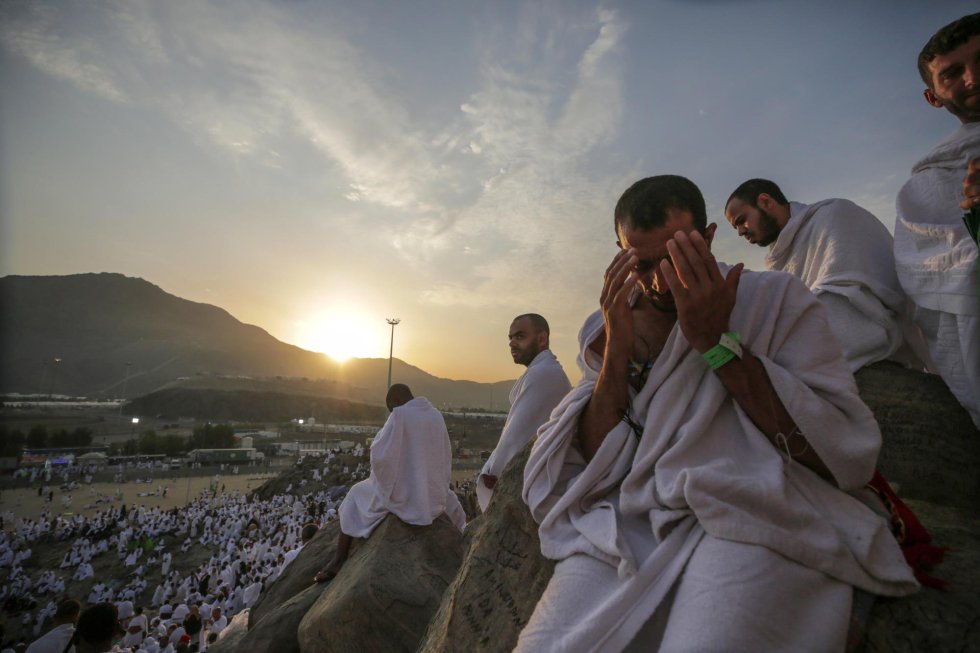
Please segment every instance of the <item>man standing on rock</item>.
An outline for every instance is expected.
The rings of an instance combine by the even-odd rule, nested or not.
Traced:
[[[716,225],[708,224],[703,196],[691,181],[670,174],[640,180],[624,192],[613,212],[618,251],[606,271],[598,310],[586,319],[579,338],[583,380],[564,398],[539,434],[524,472],[524,497],[539,528],[542,554],[559,562],[515,649],[521,652],[655,650],[845,650],[854,587],[878,594],[903,596],[919,587],[885,521],[850,494],[871,480],[882,439],[873,415],[858,395],[853,377],[827,324],[825,309],[798,278],[779,272],[749,272],[717,262],[710,250]]]
[[[465,525],[465,514],[457,497],[450,489],[452,458],[451,446],[444,419],[439,411],[424,397],[415,398],[406,384],[391,385],[386,397],[386,404],[391,414],[371,445],[370,455],[371,475],[352,487],[340,506],[340,531],[335,559],[313,578],[317,583],[333,579],[347,559],[353,538],[367,538],[390,512],[409,525],[429,525],[444,511],[461,532]]]
[[[550,328],[545,318],[538,314],[530,313],[517,316],[512,322],[508,335],[511,354],[515,363],[528,368],[510,390],[509,398],[511,406],[498,443],[482,469],[476,485],[476,492],[481,511],[486,511],[498,478],[508,463],[535,435],[538,429],[548,418],[555,407],[572,387],[561,365],[549,348]]]
[[[963,191],[970,192],[969,184],[964,184],[968,162],[980,157],[980,13],[963,17],[939,30],[924,47],[918,58],[919,73],[926,86],[924,97],[931,106],[945,109],[962,123],[958,128],[913,166],[911,177],[898,193],[894,244],[897,273],[905,292],[915,304],[914,320],[923,331],[933,363],[949,388],[980,429],[980,282],[977,244],[964,223],[963,210],[976,204],[963,202]]]

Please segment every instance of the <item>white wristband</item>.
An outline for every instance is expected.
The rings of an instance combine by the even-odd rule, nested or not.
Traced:
[[[743,351],[740,343],[727,332],[722,334],[718,344],[730,351],[738,358],[741,359],[743,355]]]

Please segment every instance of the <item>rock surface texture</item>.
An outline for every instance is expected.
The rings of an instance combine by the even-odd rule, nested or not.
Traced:
[[[980,435],[966,411],[957,402],[939,376],[912,371],[893,363],[882,362],[863,368],[855,375],[861,396],[874,413],[882,432],[883,444],[879,459],[879,468],[892,485],[897,485],[900,497],[927,501],[947,506],[961,507],[969,514],[980,515]]]
[[[329,583],[303,618],[298,628],[299,649],[304,653],[347,653],[351,651],[416,651],[429,623],[439,606],[444,593],[458,571],[464,548],[462,535],[444,514],[429,526],[411,526],[389,514],[374,532],[350,557],[336,578]]]
[[[516,643],[518,635],[530,617],[553,572],[554,563],[541,555],[537,527],[521,497],[524,467],[531,448],[530,442],[508,465],[499,480],[486,513],[467,527],[468,548],[460,570],[430,626],[421,650],[427,653],[453,653],[457,651],[511,651]]]
[[[306,544],[297,556],[286,568],[281,575],[266,588],[250,611],[248,625],[251,629],[268,614],[276,611],[285,602],[311,586],[312,580],[316,573],[325,567],[334,556],[339,532],[339,521],[334,521],[319,530],[310,542]],[[319,584],[318,589],[324,589],[327,585]]]

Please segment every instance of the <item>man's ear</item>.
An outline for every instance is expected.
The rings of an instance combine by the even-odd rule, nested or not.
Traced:
[[[615,241],[618,248],[623,249],[623,247],[621,241],[618,239]]]
[[[927,88],[923,91],[923,95],[926,101],[932,106],[936,108],[943,108],[943,103],[935,94],[931,88]]]
[[[760,193],[756,199],[756,208],[760,208],[768,212],[771,212],[774,202],[772,196],[767,193]]]
[[[710,248],[711,244],[717,228],[717,223],[711,223],[707,225],[704,234],[704,239]]]

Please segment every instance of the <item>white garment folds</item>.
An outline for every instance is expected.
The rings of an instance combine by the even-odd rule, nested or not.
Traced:
[[[392,513],[408,524],[429,525],[444,511],[461,531],[465,525],[465,515],[457,497],[450,489],[452,457],[447,428],[440,412],[425,397],[416,397],[403,405],[395,408],[373,442],[370,450],[371,472],[369,477],[353,486],[342,503],[339,511],[342,532],[354,537],[366,538],[388,513]]]
[[[980,155],[980,123],[963,124],[913,167],[911,177],[899,192],[896,202],[895,255],[898,277],[906,293],[916,306],[914,319],[923,331],[934,364],[956,398],[970,413],[975,424],[980,428],[980,282],[978,278],[978,248],[969,235],[962,219],[962,184],[969,160]]]
[[[536,433],[539,427],[546,421],[555,407],[571,388],[569,380],[557,358],[548,348],[537,354],[521,377],[516,381],[509,394],[509,399],[511,406],[497,445],[483,467],[476,486],[476,492],[481,511],[486,511],[493,491],[483,483],[482,475],[500,476],[506,466]]]
[[[592,314],[580,331],[580,364],[584,376],[541,429],[525,470],[524,498],[538,524],[543,555],[558,561],[584,560],[580,553],[612,566],[617,572],[612,584],[578,584],[591,609],[562,625],[544,651],[620,651],[637,635],[682,576],[699,574],[689,566],[702,541],[729,541],[759,546],[833,579],[878,594],[898,596],[915,592],[917,584],[884,520],[846,492],[859,490],[872,477],[881,440],[876,421],[860,399],[839,347],[827,326],[824,308],[798,279],[780,272],[745,272],[742,276],[730,324],[751,352],[761,360],[781,401],[841,487],[841,491],[796,462],[787,462],[737,405],[697,351],[690,348],[676,324],[641,391],[631,392],[630,417],[644,427],[640,438],[623,422],[611,430],[588,465],[576,447],[577,425],[601,369],[601,359],[587,347],[604,330],[601,313]],[[669,619],[704,624],[709,614],[680,614],[673,610]],[[527,628],[547,633],[550,624],[535,621],[539,611],[550,614],[540,602]],[[815,599],[804,592],[782,599],[788,609]],[[725,627],[752,641],[751,627],[736,620]],[[744,598],[748,605],[765,590],[749,585]],[[553,584],[565,563],[559,562]]]
[[[768,269],[788,272],[799,278],[825,305],[830,326],[842,347],[852,372],[874,362],[890,358],[901,348],[905,340],[903,324],[906,320],[907,300],[896,275],[892,238],[883,224],[870,213],[852,202],[842,199],[829,199],[809,205],[791,201],[789,220],[769,249],[765,262]]]

